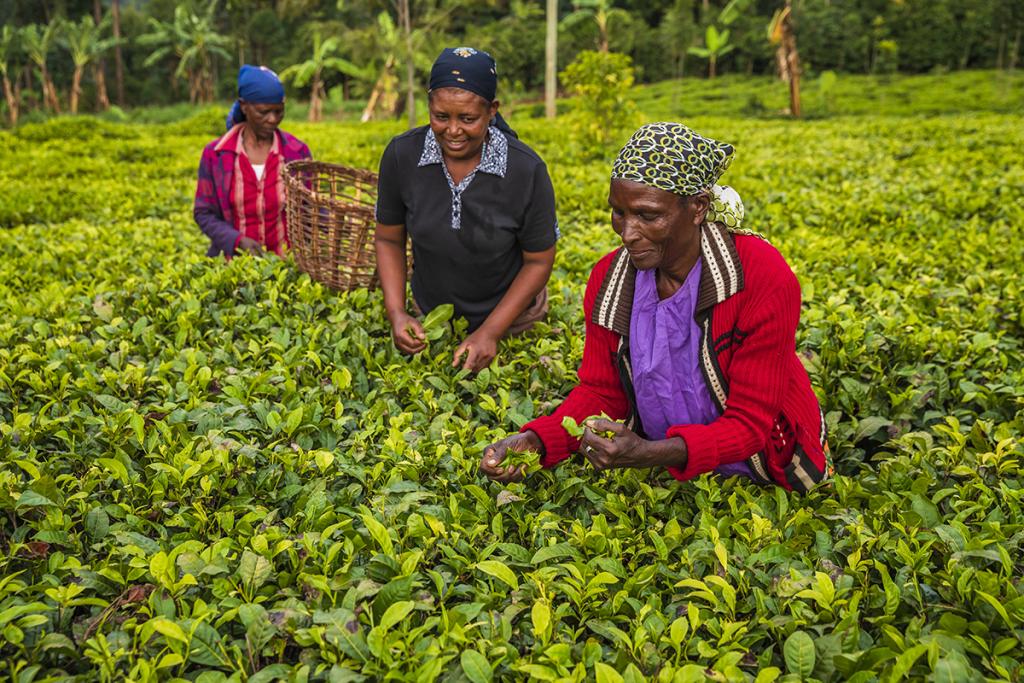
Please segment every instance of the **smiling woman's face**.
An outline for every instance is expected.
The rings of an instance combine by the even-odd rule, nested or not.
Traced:
[[[707,196],[682,197],[671,192],[630,180],[612,179],[608,200],[612,214],[612,225],[628,252],[633,265],[640,270],[671,268],[679,263],[699,245],[700,226],[703,222],[708,206]]]
[[[430,125],[445,157],[454,160],[467,160],[475,158],[480,154],[492,118],[497,112],[499,102],[495,101],[489,103],[482,97],[474,93],[457,88],[448,87],[435,90],[430,94],[429,103]]]

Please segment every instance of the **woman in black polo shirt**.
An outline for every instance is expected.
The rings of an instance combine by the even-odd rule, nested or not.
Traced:
[[[426,348],[422,325],[406,308],[406,236],[412,240],[413,270],[411,285],[414,309],[426,313],[441,304],[453,303],[456,315],[467,318],[470,332],[455,351],[453,363],[474,371],[484,368],[495,358],[499,338],[526,330],[547,313],[546,284],[552,271],[558,234],[553,188],[543,160],[517,137],[498,113],[496,66],[490,54],[470,48],[445,49],[432,66],[429,90],[430,124],[392,138],[380,161],[375,244],[378,268],[395,346],[411,355]]]

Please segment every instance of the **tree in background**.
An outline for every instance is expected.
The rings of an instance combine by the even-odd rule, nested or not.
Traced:
[[[97,26],[91,15],[84,15],[78,23],[68,22],[64,24],[63,41],[71,56],[74,67],[69,104],[71,113],[77,113],[79,100],[81,93],[81,80],[86,67],[91,63],[95,65],[98,61],[116,42],[113,38],[103,38],[103,34],[109,25],[109,18],[105,19]],[[97,78],[97,102],[109,105],[104,85],[101,93],[101,86],[104,82],[101,78]]]
[[[626,131],[631,131],[637,122],[638,112],[630,94],[634,81],[634,71],[632,61],[628,55],[606,52],[584,51],[561,73],[561,80],[568,90],[578,98],[578,105],[573,115],[580,125],[570,126],[580,145],[587,155],[596,157],[607,153],[607,147]]]
[[[793,116],[799,118],[801,114],[800,81],[801,69],[792,19],[792,5],[791,0],[786,0],[785,6],[777,11],[768,27],[768,37],[770,43],[777,46],[776,55],[778,74],[783,81],[789,84],[790,98],[790,111]]]
[[[105,68],[105,62],[104,55],[101,53],[92,63],[93,78],[95,86],[96,110],[103,111],[109,109],[110,103],[106,85]],[[93,5],[93,9],[94,13],[93,17],[95,24],[99,25],[103,23],[105,18],[101,0],[94,0]],[[108,14],[106,20],[108,23],[112,21],[112,17]]]
[[[215,24],[217,1],[207,4],[205,11],[199,12],[186,5],[180,5],[175,8],[174,17],[170,23],[150,18],[151,31],[138,39],[139,43],[157,47],[143,63],[148,67],[173,55],[179,60],[174,74],[178,78],[185,78],[188,84],[190,103],[212,102],[215,94],[215,85],[213,75],[214,58],[219,57],[230,60],[227,50],[230,44],[229,39],[217,32]]]
[[[44,106],[54,113],[60,113],[60,104],[54,84],[48,68],[48,57],[54,43],[58,36],[62,21],[58,18],[54,18],[41,30],[34,23],[23,28],[21,34],[21,43],[26,54],[39,70],[42,90],[42,98]]]
[[[378,75],[360,121],[365,122],[373,119],[379,107],[386,112],[394,112],[398,99],[398,77],[396,73],[396,64],[399,60],[399,56],[405,48],[401,35],[389,13],[383,12],[378,15],[378,38],[377,47],[381,58],[376,72]]]
[[[447,5],[443,4],[426,7],[419,15],[409,18],[408,32],[398,27],[389,13],[383,12],[378,15],[373,45],[373,60],[363,71],[377,74],[369,99],[361,117],[364,122],[374,118],[380,113],[386,116],[393,116],[410,107],[415,108],[415,94],[418,89],[415,80],[415,72],[428,72],[439,48],[434,43],[437,38],[443,38],[439,29],[447,24],[453,12],[460,4]],[[406,83],[403,91],[399,76],[399,69],[404,66],[406,71]],[[415,124],[414,113],[409,115],[409,122]],[[401,94],[407,95],[403,106]]]
[[[557,41],[558,7],[557,0],[546,0],[545,64],[545,116],[549,119],[555,119],[557,112],[556,98],[557,86]]]
[[[672,73],[677,78],[681,78],[685,70],[685,59],[696,35],[696,24],[694,20],[694,0],[676,0],[666,12],[658,30],[672,60]]]
[[[322,103],[326,96],[324,85],[324,70],[331,70],[359,78],[366,78],[366,72],[351,62],[338,56],[339,40],[334,37],[323,40],[318,30],[313,35],[313,55],[309,60],[286,68],[280,74],[281,80],[292,80],[296,86],[302,87],[309,83],[311,88],[308,121],[320,121],[322,117]]]
[[[20,31],[12,25],[5,24],[0,31],[0,76],[2,80],[4,95],[8,111],[8,118],[10,126],[16,125],[19,116],[20,100],[20,88],[16,78],[13,84],[8,74],[12,65],[16,65],[20,52]],[[17,72],[17,66],[12,70]]]
[[[114,42],[115,66],[115,82],[118,105],[122,107],[126,106],[125,97],[124,83],[123,60],[121,45],[121,23],[120,4],[119,0],[112,0],[111,7],[112,29]]]
[[[610,36],[610,25],[616,21],[630,23],[631,19],[629,13],[620,8],[612,7],[612,0],[576,0],[573,4],[575,9],[562,20],[562,26],[568,30],[581,22],[592,20],[596,26],[598,31],[597,42],[598,52],[609,52]]]
[[[1024,32],[1024,4],[1016,0],[998,0],[994,9],[993,16],[997,38],[996,58],[995,62],[996,68],[1012,70],[1016,68],[1020,55],[1022,32]]]
[[[719,31],[714,23],[709,23],[705,30],[704,46],[693,46],[688,48],[688,52],[708,60],[708,77],[712,79],[716,77],[718,59],[734,50],[735,46],[729,42],[730,34],[729,27]],[[730,0],[718,15],[717,22],[726,27],[734,23],[749,4],[749,0]],[[704,0],[704,15],[709,10],[708,1]]]
[[[725,28],[720,33],[713,23],[706,28],[704,46],[692,46],[688,49],[689,53],[708,60],[708,79],[715,79],[717,72],[717,63],[718,59],[733,50],[734,46],[729,43],[730,30]]]
[[[537,90],[546,86],[546,43],[547,37],[546,8],[541,6],[548,3],[555,4],[554,0],[547,0],[543,3],[524,0],[512,0],[506,15],[492,22],[468,27],[464,36],[458,43],[487,51],[497,60],[500,83],[499,88],[503,105],[507,102],[510,93]],[[557,45],[557,7],[554,12],[556,49]]]

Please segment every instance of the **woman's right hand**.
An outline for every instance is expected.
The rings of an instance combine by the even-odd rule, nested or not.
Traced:
[[[391,322],[393,343],[401,352],[408,354],[417,354],[426,348],[426,334],[419,320],[404,310],[389,316]]]
[[[492,481],[507,483],[522,481],[525,475],[525,465],[519,467],[511,466],[506,468],[501,465],[505,458],[508,451],[528,451],[543,454],[544,446],[537,433],[531,430],[510,435],[501,440],[485,447],[479,470]]]
[[[256,240],[248,237],[243,236],[239,238],[235,251],[236,254],[247,253],[253,256],[262,257],[264,253],[264,249],[262,244]]]

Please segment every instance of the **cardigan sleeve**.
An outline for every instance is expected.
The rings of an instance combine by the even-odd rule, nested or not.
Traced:
[[[613,332],[594,324],[591,319],[592,310],[605,274],[611,261],[610,255],[599,262],[591,273],[584,296],[585,338],[583,357],[578,373],[579,384],[572,390],[560,406],[550,415],[535,419],[522,427],[522,431],[531,430],[537,434],[544,445],[545,452],[541,460],[543,467],[553,467],[566,458],[579,447],[579,439],[570,436],[560,424],[564,416],[571,416],[578,422],[596,414],[605,413],[615,420],[625,417],[628,409],[627,399],[616,368],[615,359],[619,337]]]
[[[686,444],[689,457],[685,468],[668,468],[678,479],[687,480],[713,470],[720,465],[742,461],[762,449],[769,438],[772,423],[782,410],[786,381],[787,361],[795,352],[795,335],[800,313],[800,289],[795,275],[787,267],[776,276],[767,294],[746,304],[738,320],[738,326],[750,333],[735,351],[729,367],[729,384],[725,409],[718,419],[706,425],[674,425],[667,430],[666,437],[682,437]]]
[[[233,253],[241,233],[225,220],[218,202],[214,185],[213,168],[217,160],[215,152],[208,146],[203,152],[199,167],[193,214],[195,221],[205,235],[210,239],[212,247],[208,255],[214,256],[220,253],[230,257]]]

